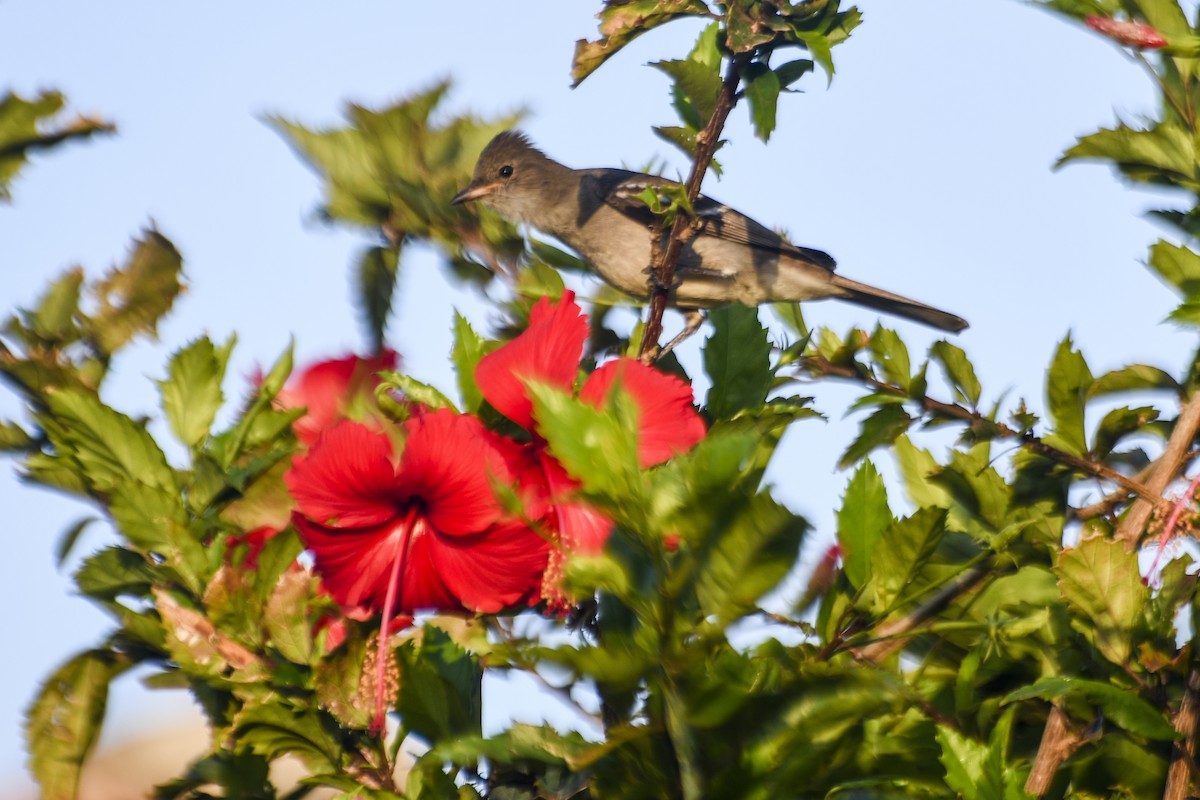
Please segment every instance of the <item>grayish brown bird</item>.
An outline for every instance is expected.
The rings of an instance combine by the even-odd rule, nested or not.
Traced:
[[[641,173],[612,168],[572,169],[545,156],[520,132],[506,131],[496,136],[480,154],[471,182],[451,200],[456,204],[478,199],[508,219],[528,224],[572,247],[609,284],[639,299],[649,297],[648,269],[651,259],[650,226],[656,218],[637,195],[649,187],[670,185],[670,180]],[[838,298],[954,332],[967,328],[965,319],[911,299],[836,275],[834,260],[824,252],[794,245],[753,219],[702,195],[693,206],[700,228],[681,253],[670,298],[675,306],[686,312],[733,303],[755,305],[767,302]],[[698,327],[703,317],[692,312],[685,335]]]

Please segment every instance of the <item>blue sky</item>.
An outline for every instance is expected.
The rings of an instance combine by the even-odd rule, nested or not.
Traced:
[[[686,54],[699,26],[673,24],[640,38],[576,89],[568,88],[574,40],[594,35],[597,3],[550,0],[514,4],[394,2],[209,4],[74,3],[67,9],[16,0],[1,4],[0,90],[60,89],[75,109],[115,120],[119,134],[37,158],[14,186],[15,205],[0,208],[0,314],[34,301],[50,277],[78,263],[94,276],[123,259],[131,238],[152,220],[182,251],[190,287],[154,342],[141,342],[118,360],[104,397],[130,415],[157,415],[153,379],[162,377],[167,354],[199,334],[239,337],[225,394],[236,399],[243,379],[295,340],[301,362],[365,346],[351,303],[349,264],[365,237],[315,221],[319,183],[260,117],[271,112],[314,126],[339,124],[344,102],[384,105],[449,76],[456,84],[445,110],[492,116],[527,108],[526,131],[548,154],[574,167],[636,165],[665,158],[667,175],[687,169],[681,157],[652,135],[650,125],[672,123],[667,78],[643,64]],[[1052,173],[1054,159],[1079,135],[1150,110],[1151,85],[1119,49],[1084,29],[1014,0],[861,1],[865,24],[835,54],[838,72],[828,91],[821,75],[803,80],[804,93],[781,98],[778,131],[767,146],[752,137],[743,109],[735,111],[721,158],[727,174],[705,192],[836,256],[843,273],[965,315],[972,327],[954,340],[973,357],[989,404],[1005,392],[1042,407],[1042,375],[1058,340],[1070,330],[1097,374],[1134,360],[1178,371],[1191,355],[1192,337],[1159,322],[1175,306],[1171,293],[1138,264],[1160,232],[1140,214],[1165,200],[1123,188],[1104,167],[1081,165]],[[0,776],[21,769],[20,716],[38,681],[68,655],[103,638],[108,619],[70,591],[69,570],[57,571],[52,554],[59,532],[91,509],[19,483],[7,461],[0,465],[0,509],[4,509],[0,595],[8,611],[8,654],[0,663]],[[432,251],[406,252],[390,339],[414,377],[453,390],[446,357],[454,307],[483,329],[495,318],[476,293],[452,286]],[[821,387],[817,402],[830,421],[803,423],[789,434],[770,475],[778,497],[814,522],[813,552],[833,536],[833,509],[848,477],[833,465],[857,429],[841,412],[856,394],[840,387]],[[147,694],[127,677],[112,696],[109,740],[187,707],[186,697]],[[827,301],[804,308],[810,321],[837,329],[876,324],[872,312]],[[518,713],[540,713],[518,687],[486,697],[491,725]],[[917,355],[938,336],[919,326],[889,319]],[[86,554],[108,541],[96,525],[78,550]],[[20,415],[19,403],[0,388],[0,414]],[[698,339],[683,349],[683,360],[698,373]]]

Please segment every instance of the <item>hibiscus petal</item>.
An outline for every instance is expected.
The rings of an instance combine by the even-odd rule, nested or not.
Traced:
[[[480,535],[455,537],[439,536],[430,544],[430,553],[438,572],[465,607],[476,612],[493,613],[537,596],[549,553],[549,542],[521,523],[499,523]]]
[[[476,368],[476,382],[485,399],[503,415],[527,430],[533,430],[532,405],[525,384],[530,379],[568,390],[572,388],[589,332],[587,319],[574,299],[574,293],[567,290],[557,304],[543,297],[531,310],[529,327],[514,339],[481,359]]]
[[[481,532],[499,518],[501,510],[492,487],[492,480],[506,484],[511,481],[511,474],[497,444],[498,437],[485,429],[481,422],[473,416],[457,414],[448,409],[440,409],[409,420],[405,425],[408,434],[396,478],[397,490],[402,498],[420,498],[428,521],[440,532],[451,535],[462,535]]]
[[[372,431],[360,423],[343,421],[323,432],[307,455],[298,457],[284,478],[301,514],[317,523],[337,527],[354,528],[381,524],[398,513],[395,497],[395,469],[391,463],[392,449],[390,441],[384,434]]]
[[[321,361],[309,366],[288,382],[284,389],[276,395],[275,405],[281,408],[306,408],[306,413],[293,423],[293,429],[301,443],[311,446],[317,439],[321,431],[336,422],[355,394],[368,391],[378,383],[375,374],[384,370],[396,369],[399,354],[392,350],[386,349],[377,355],[366,359],[356,355]]]
[[[558,536],[558,548],[569,554],[597,555],[602,551],[613,526],[612,521],[603,513],[586,502],[575,497],[582,484],[569,476],[559,463],[546,454],[541,459],[548,491],[551,513],[549,517],[551,527]]]
[[[704,438],[706,431],[704,423],[693,407],[693,395],[691,386],[675,376],[664,373],[630,358],[621,358],[606,363],[590,375],[580,391],[580,398],[597,408],[606,407],[614,387],[618,385],[632,398],[638,408],[638,451],[640,464],[644,469],[664,462],[676,454],[687,451]]]

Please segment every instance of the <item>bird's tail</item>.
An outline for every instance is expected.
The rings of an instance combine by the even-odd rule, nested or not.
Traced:
[[[854,281],[835,274],[832,282],[845,293],[840,298],[850,302],[907,318],[947,331],[958,332],[968,327],[967,321],[958,316],[908,298],[865,284]]]

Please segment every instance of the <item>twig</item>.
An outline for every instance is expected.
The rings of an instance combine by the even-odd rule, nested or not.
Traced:
[[[673,222],[665,250],[654,247],[656,257],[652,261],[653,274],[647,321],[639,356],[646,359],[652,353],[662,335],[662,319],[674,281],[676,265],[684,246],[696,233],[692,226],[692,221],[686,214],[678,214]],[[738,86],[743,58],[736,57],[730,60],[727,74],[723,81],[713,112],[704,128],[696,135],[696,149],[690,174],[685,186],[689,203],[694,203],[698,197],[703,179],[720,140],[720,135],[729,114],[736,103]],[[654,243],[661,241],[661,227],[655,226],[651,233]]]
[[[1117,484],[1129,494],[1135,494],[1154,506],[1162,501],[1161,492],[1126,476],[1109,467],[1069,453],[1046,443],[1036,436],[1018,431],[1003,423],[986,418],[979,412],[956,404],[944,402],[925,396],[913,396],[903,388],[862,374],[851,367],[833,364],[822,356],[805,356],[799,363],[803,366],[825,375],[850,379],[864,384],[878,391],[906,398],[918,403],[926,413],[936,413],[965,422],[977,433],[1018,440],[1022,446],[1040,455],[1078,470]]]
[[[1178,476],[1186,463],[1193,442],[1200,427],[1200,392],[1196,392],[1182,408],[1163,453],[1156,462],[1158,466],[1147,482],[1146,487],[1152,493],[1149,499],[1139,492],[1140,498],[1133,503],[1113,536],[1131,549],[1137,545],[1155,508],[1162,502],[1163,492]]]
[[[1048,792],[1059,766],[1083,744],[1086,738],[1071,729],[1066,715],[1057,705],[1053,705],[1048,716],[1039,748],[1024,788],[1026,792],[1042,798]]]
[[[1096,502],[1073,509],[1072,514],[1077,520],[1085,520],[1110,514],[1118,506],[1127,501],[1131,493],[1122,487],[1109,493]],[[1156,458],[1132,476],[1131,480],[1138,483],[1145,483],[1153,474],[1159,462]]]
[[[1175,716],[1174,725],[1181,738],[1174,743],[1163,800],[1183,800],[1187,797],[1195,795],[1190,792],[1194,779],[1200,772],[1195,760],[1197,723],[1200,719],[1200,666],[1193,666],[1189,674],[1187,687],[1179,710]]]
[[[874,632],[873,639],[869,644],[851,648],[849,652],[857,658],[861,660],[877,663],[903,646],[904,635],[913,632],[915,628],[941,611],[955,599],[972,588],[991,571],[991,564],[984,563],[964,572],[937,592],[926,602],[903,617],[885,624]]]

